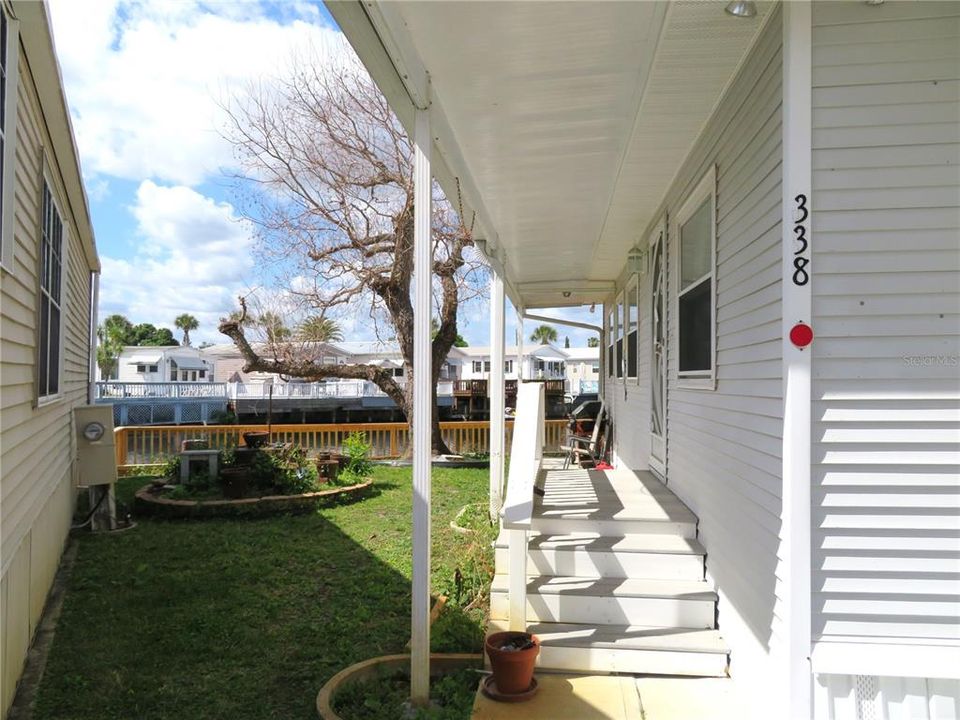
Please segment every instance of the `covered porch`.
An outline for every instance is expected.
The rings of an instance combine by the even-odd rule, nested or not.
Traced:
[[[501,519],[490,627],[536,632],[544,640],[540,668],[562,672],[652,674],[724,678],[741,647],[742,667],[758,671],[749,681],[784,707],[808,716],[809,568],[802,551],[787,554],[781,527],[800,528],[805,516],[781,519],[780,423],[766,406],[779,405],[786,362],[781,351],[781,278],[792,258],[781,257],[781,205],[794,188],[783,184],[781,105],[810,78],[786,79],[787,54],[809,54],[810,5],[751,2],[756,12],[737,17],[719,3],[509,3],[342,3],[330,3],[331,11],[411,135],[434,177],[476,228],[475,239],[491,269],[491,513]],[[590,307],[600,339],[601,392],[615,427],[611,472],[564,471],[543,455],[544,388],[520,378],[508,480],[502,439],[505,306],[508,298],[517,311],[522,342],[524,317],[544,322],[546,308]],[[703,209],[707,263],[695,279],[707,300],[705,325],[728,324],[693,353],[708,362],[693,372],[680,366],[678,290],[687,284],[677,241],[681,226]],[[413,700],[425,701],[426,603],[414,599]],[[726,485],[713,481],[710,453],[699,453],[698,441],[723,458]],[[741,365],[717,393],[719,365]],[[703,540],[702,514],[709,514],[715,550]],[[720,557],[721,590],[705,558]],[[741,332],[740,344],[718,342],[716,334]],[[422,503],[429,506],[429,477],[423,476]],[[669,401],[684,412],[667,422]],[[777,594],[785,581],[794,589],[787,598]],[[752,406],[752,378],[762,399]],[[802,136],[789,152],[803,155]],[[791,310],[805,315],[802,296]],[[740,491],[751,495],[736,508]]]

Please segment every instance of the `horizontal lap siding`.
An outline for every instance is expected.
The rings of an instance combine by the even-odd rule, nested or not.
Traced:
[[[25,58],[21,58],[16,137],[15,236],[15,262],[11,273],[3,272],[0,309],[0,340],[2,348],[0,439],[2,471],[0,478],[0,516],[2,552],[0,566],[5,573],[15,553],[58,488],[71,482],[72,459],[75,452],[71,420],[71,408],[86,401],[89,352],[89,270],[75,220],[64,200],[65,195],[58,182],[59,171],[54,157],[47,156],[48,173],[66,226],[62,294],[62,399],[36,408],[35,398],[39,281],[40,202],[43,165],[43,147],[52,147],[45,134],[38,100]],[[68,527],[57,528],[61,543]]]
[[[651,301],[651,273],[647,272],[639,281],[638,378],[628,379],[606,378],[605,401],[612,412],[614,450],[617,461],[631,468],[646,469],[649,463],[650,449],[650,385],[652,344]],[[600,367],[602,372],[606,372],[607,367],[606,363]]]
[[[718,625],[732,648],[732,675],[749,684],[755,698],[762,698],[771,673],[769,657],[780,622],[777,616],[781,479],[782,383],[780,341],[781,293],[780,215],[782,160],[781,137],[782,69],[780,12],[776,11],[674,182],[661,209],[670,213],[668,265],[668,314],[667,475],[669,486],[699,517],[699,535],[708,552],[707,569],[720,594]],[[676,270],[679,258],[676,212],[710,166],[717,165],[717,389],[692,391],[677,382]],[[635,425],[645,433],[649,424],[646,417]]]
[[[875,8],[859,3],[816,4],[814,18],[813,294],[815,331],[813,403],[813,629],[815,641],[867,638],[893,642],[960,642],[960,274],[960,5],[953,3],[889,3]]]

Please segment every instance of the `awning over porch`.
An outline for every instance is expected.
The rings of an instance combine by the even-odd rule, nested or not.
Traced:
[[[772,3],[759,2],[756,18],[736,18],[724,12],[723,2],[506,3],[332,2],[329,8],[412,136],[414,108],[429,108],[435,148],[434,171],[449,198],[463,197],[466,212],[477,214],[478,232],[514,303],[525,308],[566,306],[603,301],[611,292],[631,249],[643,235],[674,176],[766,18]]]

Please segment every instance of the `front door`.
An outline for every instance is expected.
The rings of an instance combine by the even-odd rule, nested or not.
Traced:
[[[650,241],[651,300],[652,351],[650,380],[651,384],[651,402],[650,435],[651,439],[650,460],[651,469],[662,477],[666,476],[666,428],[665,407],[666,385],[666,296],[664,263],[665,243],[665,225],[661,225],[653,234]]]

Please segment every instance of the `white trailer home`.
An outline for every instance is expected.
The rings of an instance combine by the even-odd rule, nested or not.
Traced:
[[[522,385],[492,603],[493,622],[542,634],[542,666],[594,672],[729,674],[757,718],[957,717],[960,712],[960,158],[960,4],[953,2],[420,3],[368,0],[327,5],[416,142],[419,186],[426,193],[431,171],[451,198],[460,193],[493,269],[491,378],[503,374],[503,291],[520,310],[595,303],[604,305],[604,389],[614,433],[613,472],[555,471],[541,456],[536,425],[543,401],[532,384]],[[416,444],[420,466],[415,465],[414,697],[424,694],[429,490],[427,450]],[[429,288],[417,300],[417,327],[427,337]],[[493,447],[492,497],[499,506],[498,448]],[[583,500],[578,506],[551,500],[564,490]],[[417,247],[430,251],[423,229]]]
[[[99,265],[80,169],[53,44],[45,2],[7,2],[0,3],[0,45],[6,52],[0,59],[0,104],[3,110],[0,128],[0,178],[0,394],[0,631],[0,717],[6,716],[70,528],[78,469],[74,408],[87,402],[92,373],[93,290]]]

